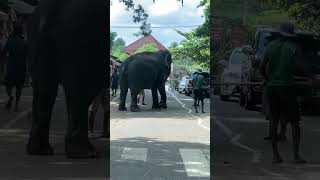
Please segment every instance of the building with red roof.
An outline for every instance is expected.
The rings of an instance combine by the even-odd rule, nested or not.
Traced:
[[[154,43],[156,45],[157,49],[162,50],[167,50],[162,44],[151,35],[147,35],[149,36],[145,36],[132,43],[123,49],[123,52],[129,54],[129,55],[133,54],[136,50],[143,46],[147,44]]]

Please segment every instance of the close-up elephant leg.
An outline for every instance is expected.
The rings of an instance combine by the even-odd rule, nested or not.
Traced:
[[[90,98],[84,96],[89,96],[84,94],[75,92],[74,89],[69,90],[65,88],[67,102],[68,118],[68,128],[67,133],[65,139],[65,148],[67,156],[71,158],[88,158],[93,157],[96,155],[94,147],[90,143],[88,139],[88,123],[87,119],[88,115],[88,109],[90,102]],[[77,98],[81,96],[85,98]]]
[[[131,100],[130,111],[135,112],[139,112],[141,111],[138,106],[137,103],[137,97],[140,91],[141,90],[135,89],[130,89],[131,95]]]
[[[120,75],[119,84],[120,82],[120,100],[118,108],[119,111],[125,111],[127,110],[125,106],[126,102],[126,99],[128,91],[128,80],[127,76],[123,75]],[[120,71],[120,74],[125,73],[122,71]]]
[[[127,86],[126,88],[121,87],[120,94],[120,100],[118,108],[119,111],[125,111],[127,110],[125,106],[126,99],[128,91],[128,90]]]
[[[153,102],[152,109],[160,109],[159,101],[157,89],[156,87],[155,87],[151,89],[152,93]]]
[[[32,116],[32,125],[28,142],[27,149],[28,154],[35,155],[53,155],[53,150],[49,142],[49,135],[50,123],[52,111],[55,101],[57,95],[58,87],[58,79],[52,76],[55,75],[42,74],[40,77],[38,74],[33,76],[33,93]]]
[[[89,142],[88,135],[88,110],[89,106],[94,98],[101,91],[102,87],[98,84],[93,84],[84,80],[79,80],[84,78],[79,77],[77,72],[68,71],[63,73],[62,73],[61,77],[66,97],[67,104],[68,120],[68,127],[67,132],[65,138],[65,148],[66,154],[68,158],[91,158],[96,157],[96,152],[94,146]],[[83,83],[89,85],[87,89],[83,87]]]

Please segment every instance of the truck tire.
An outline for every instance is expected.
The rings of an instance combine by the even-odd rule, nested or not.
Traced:
[[[240,107],[244,107],[245,101],[245,97],[243,93],[241,92],[240,91],[239,103]]]
[[[222,101],[226,101],[230,98],[228,96],[224,95],[220,95],[220,100]]]
[[[244,105],[243,105],[246,110],[254,110],[254,102],[253,104],[252,100],[250,100],[249,96],[247,93],[244,97]]]

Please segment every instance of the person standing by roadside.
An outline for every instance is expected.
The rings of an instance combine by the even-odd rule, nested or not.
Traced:
[[[138,99],[137,102],[140,103],[141,101],[141,105],[147,105],[144,100],[145,100],[145,93],[143,88],[139,93],[138,95]]]
[[[88,117],[89,125],[89,136],[93,137],[94,135],[94,131],[95,117],[100,105],[103,107],[104,117],[102,131],[102,137],[106,137],[108,136],[107,127],[108,126],[106,121],[107,121],[109,117],[109,110],[107,104],[107,97],[105,96],[109,95],[107,89],[108,88],[103,88],[98,95],[98,96],[95,97],[93,101],[89,107],[89,119]]]
[[[15,99],[15,104],[14,111],[17,112],[22,91],[25,82],[26,74],[27,49],[26,43],[23,37],[23,31],[21,26],[16,25],[14,29],[14,31],[11,37],[10,37],[3,50],[4,54],[7,55],[8,59],[6,67],[6,72],[5,76],[4,83],[6,87],[7,94],[9,99],[5,107],[9,110],[11,109],[13,100],[12,91],[15,86],[16,90]]]
[[[112,91],[112,96],[116,96],[117,90],[118,88],[119,76],[116,68],[115,67],[111,76],[111,81],[112,85],[111,83]]]
[[[292,129],[293,145],[294,159],[295,163],[307,163],[300,155],[299,149],[300,143],[300,114],[298,106],[297,98],[294,86],[294,74],[298,68],[303,66],[303,56],[301,48],[294,40],[295,33],[294,32],[294,25],[290,23],[282,23],[279,28],[282,36],[271,42],[267,46],[264,58],[260,70],[261,72],[267,80],[266,85],[266,97],[268,102],[269,116],[271,123],[272,140],[273,158],[273,163],[281,163],[282,159],[278,151],[277,138],[277,128],[279,121],[286,121],[291,123]],[[302,71],[306,72],[303,67]],[[284,115],[280,118],[280,115]]]
[[[203,88],[204,82],[204,76],[202,75],[202,71],[200,68],[195,74],[192,80],[193,94],[194,101],[194,105],[196,113],[198,113],[197,106],[198,102],[201,101],[201,105],[202,113],[206,113],[204,111],[204,92]]]

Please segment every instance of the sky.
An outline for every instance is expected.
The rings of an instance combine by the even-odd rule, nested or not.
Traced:
[[[152,0],[134,0],[136,4],[140,3],[142,5],[149,15],[148,22],[151,23],[151,27],[153,26],[157,27],[170,26],[187,26],[200,25],[204,23],[203,12],[203,7],[197,8],[198,3],[199,5],[199,0],[184,0],[184,5],[182,8],[181,2],[177,2],[176,0],[155,0],[155,4]],[[140,39],[133,34],[139,32],[139,28],[117,28],[112,26],[132,26],[139,27],[141,24],[135,24],[132,19],[133,13],[125,10],[125,6],[117,0],[112,0],[113,4],[111,5],[110,16],[111,27],[111,31],[117,32],[118,37],[124,39],[127,45],[132,43],[138,39]],[[162,44],[167,47],[173,42],[179,42],[184,39],[183,36],[179,35],[174,29],[176,29],[185,32],[189,32],[196,27],[175,27],[173,28],[166,28],[164,29],[152,28],[152,35]]]

